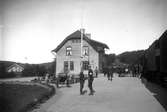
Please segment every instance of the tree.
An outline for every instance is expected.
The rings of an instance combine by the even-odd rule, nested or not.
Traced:
[[[43,66],[39,66],[38,71],[39,75],[38,73],[38,76],[45,76],[46,72],[47,74],[47,69]]]
[[[31,65],[27,64],[26,64],[23,71],[23,76],[33,76],[33,73]]]
[[[55,74],[56,62],[54,61],[52,62],[50,67],[48,67],[48,70],[49,74],[54,75]]]
[[[16,77],[16,74],[12,72],[8,73],[6,70],[6,67],[4,63],[1,63],[0,66],[0,78],[9,78]]]
[[[137,51],[125,52],[117,56],[117,57],[120,61],[120,62],[128,64],[132,65],[130,64],[137,64],[140,59],[143,55],[144,54],[144,50],[139,50]]]
[[[0,63],[0,78],[4,78],[6,74],[5,67],[6,66],[2,63],[1,65]]]
[[[112,64],[112,62],[113,64],[116,58],[116,55],[114,54],[110,54],[108,55],[107,56],[107,66],[111,66]]]

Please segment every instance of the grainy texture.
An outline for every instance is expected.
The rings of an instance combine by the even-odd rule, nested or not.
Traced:
[[[67,87],[61,88],[59,90],[58,95],[56,95],[47,102],[41,105],[39,109],[36,109],[32,112],[85,112],[166,112],[164,108],[163,107],[153,95],[159,94],[157,93],[153,93],[147,89],[145,85],[141,83],[140,79],[132,77],[125,77],[121,78],[117,77],[114,77],[112,82],[107,80],[106,76],[105,78],[101,76],[100,77],[95,79],[93,84],[96,91],[94,95],[92,96],[87,95],[89,94],[81,95],[79,93],[79,84],[75,84],[70,88],[65,88]],[[87,89],[87,80],[84,89]]]
[[[42,87],[42,86],[25,83],[15,82],[9,83],[9,82],[7,83],[1,83],[0,86],[0,111],[3,112],[18,112],[24,110],[27,106],[27,105],[31,104],[35,104],[35,102],[36,102],[44,96],[48,94],[49,94],[50,89],[46,87]]]

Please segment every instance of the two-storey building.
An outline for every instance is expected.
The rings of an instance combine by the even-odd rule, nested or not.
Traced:
[[[94,40],[90,38],[90,34],[88,35],[83,32],[82,35],[83,35],[82,42],[82,52],[81,51],[81,32],[82,31],[78,30],[73,33],[65,38],[57,47],[56,49],[52,50],[52,52],[56,53],[56,75],[60,73],[64,73],[67,69],[68,70],[70,74],[77,75],[79,74],[81,69],[81,64],[85,72],[87,72],[88,68],[88,65],[92,65],[91,66],[93,70],[97,67],[99,71],[102,71],[102,69],[105,64],[105,48],[109,49],[109,47],[105,44]],[[81,52],[82,54],[81,56]]]

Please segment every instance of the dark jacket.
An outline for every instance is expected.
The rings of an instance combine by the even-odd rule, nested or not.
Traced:
[[[84,82],[85,80],[85,78],[83,72],[80,72],[80,82]]]
[[[91,69],[89,69],[88,74],[88,79],[89,81],[93,81],[94,79],[93,74],[93,70]]]

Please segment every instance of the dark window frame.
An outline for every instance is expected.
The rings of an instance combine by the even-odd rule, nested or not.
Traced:
[[[83,46],[83,56],[89,56],[89,47],[87,46]],[[85,51],[86,52],[88,53],[86,55]],[[88,51],[86,51],[86,50],[87,50]]]
[[[68,69],[68,61],[64,61],[64,71],[67,71]]]
[[[72,56],[72,48],[73,47],[70,46],[66,47],[66,56]]]
[[[73,71],[74,69],[74,61],[70,61],[70,70]]]
[[[83,63],[82,67],[83,65],[83,70],[88,70],[89,68],[89,61],[84,61],[81,63]]]

